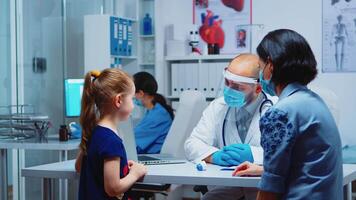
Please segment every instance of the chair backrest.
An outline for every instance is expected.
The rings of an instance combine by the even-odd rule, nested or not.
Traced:
[[[320,96],[324,101],[328,107],[332,114],[334,118],[337,125],[339,124],[340,113],[339,106],[339,100],[336,94],[332,91],[330,89],[313,86],[309,86],[309,88]]]
[[[170,154],[176,157],[184,157],[185,153],[184,152],[184,143],[186,139],[192,131],[193,129],[199,121],[206,106],[206,100],[204,96],[201,92],[195,91],[184,91],[180,96],[179,106],[176,112],[175,117],[166,138],[161,150],[161,154]]]

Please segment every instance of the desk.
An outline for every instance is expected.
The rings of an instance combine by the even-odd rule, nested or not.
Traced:
[[[220,171],[221,167],[213,165],[208,165],[206,171],[197,171],[194,164],[190,163],[183,163],[185,164],[153,165],[147,166],[148,172],[143,181],[145,183],[179,184],[192,185],[216,185],[225,186],[248,187],[257,187],[260,177],[232,177],[232,171]],[[43,179],[43,191],[44,199],[51,199],[47,196],[52,192],[48,192],[48,187],[45,185],[49,183],[51,179],[78,179],[79,175],[74,171],[74,160],[62,162],[36,166],[22,169],[22,176],[27,177],[35,177]],[[351,200],[351,182],[356,179],[356,165],[347,164],[343,165],[344,174],[343,183],[347,188],[348,192],[347,199]]]
[[[16,149],[19,150],[55,150],[59,151],[59,160],[62,161],[68,160],[68,150],[75,150],[79,148],[80,139],[65,141],[67,142],[60,142],[57,137],[50,137],[45,141],[39,142],[33,139],[22,140],[4,139],[0,140],[0,200],[6,200],[8,195],[7,190],[8,185],[7,182],[7,160],[8,150]],[[60,190],[67,194],[67,180],[63,181],[60,181]],[[61,196],[60,199],[67,199],[66,196]],[[14,184],[18,182],[15,179]]]

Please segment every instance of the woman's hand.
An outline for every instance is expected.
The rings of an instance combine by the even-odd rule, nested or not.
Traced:
[[[232,175],[235,176],[260,176],[263,172],[263,167],[259,165],[254,164],[249,162],[245,162],[237,166]]]
[[[128,164],[130,171],[130,173],[136,177],[138,179],[142,178],[147,172],[147,168],[142,164],[140,164],[131,160],[127,162],[129,163]]]

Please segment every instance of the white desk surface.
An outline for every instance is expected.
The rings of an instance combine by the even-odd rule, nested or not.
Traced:
[[[0,142],[0,149],[22,149],[41,150],[74,150],[79,148],[80,140],[81,139],[76,139],[70,140],[63,142],[59,141],[58,136],[57,137],[53,136],[49,136],[47,140],[48,141],[45,141],[39,142],[34,139],[19,140],[7,139],[1,139]]]
[[[209,164],[206,171],[197,171],[194,164],[190,163],[185,163],[183,164],[157,165],[152,165],[148,166],[148,173],[145,177],[143,182],[146,183],[179,184],[190,185],[213,185],[230,186],[253,187],[257,187],[260,177],[232,177],[232,171],[220,171],[222,167]],[[43,165],[26,168],[22,169],[22,176],[26,177],[49,178],[54,178],[75,179],[79,178],[79,174],[74,171],[74,160],[67,161]],[[346,164],[343,167],[344,173],[343,184],[345,185],[356,179],[356,165]]]
[[[356,180],[356,164],[343,164],[343,185],[345,185],[355,180]]]

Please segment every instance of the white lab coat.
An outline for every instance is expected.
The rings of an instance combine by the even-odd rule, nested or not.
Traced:
[[[200,161],[204,159],[215,152],[224,147],[222,135],[223,122],[228,109],[223,97],[221,97],[211,102],[209,106],[204,110],[202,117],[197,125],[193,130],[190,136],[186,141],[184,146],[187,159],[191,161]],[[248,132],[246,136],[245,143],[250,144],[255,164],[263,164],[263,150],[260,144],[260,138],[259,121],[261,114],[259,109],[264,99],[262,95],[258,97],[263,99],[257,108],[253,116]],[[225,133],[225,137],[226,145],[237,143],[242,143],[235,124],[231,125],[226,124]],[[269,104],[264,104],[262,110],[262,115],[271,105]],[[275,103],[277,99],[267,98],[271,99]]]

